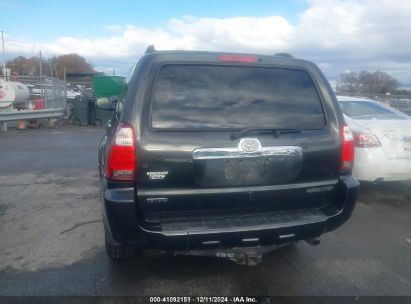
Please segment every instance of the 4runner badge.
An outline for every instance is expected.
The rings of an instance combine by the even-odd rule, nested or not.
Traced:
[[[238,147],[240,151],[251,153],[261,151],[262,147],[262,146],[259,140],[255,138],[244,138],[240,140]]]

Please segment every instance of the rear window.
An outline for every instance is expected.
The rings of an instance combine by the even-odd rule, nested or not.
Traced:
[[[314,84],[308,74],[303,70],[257,67],[215,66],[206,65],[166,65],[161,68],[154,87],[151,122],[153,128],[162,129],[223,129],[260,128],[293,129],[322,129],[325,124],[324,112]]]
[[[387,108],[375,102],[367,101],[340,101],[340,106],[344,114],[354,119],[369,119],[392,120],[400,120],[407,119],[407,117],[403,117]]]

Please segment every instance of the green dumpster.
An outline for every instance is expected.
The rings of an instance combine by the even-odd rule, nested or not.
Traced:
[[[84,126],[89,124],[89,100],[87,99],[82,99],[78,100],[74,100],[72,103],[73,107],[72,108],[72,115],[74,120],[76,124]]]
[[[123,96],[124,91],[126,87],[125,77],[117,76],[107,76],[97,75],[92,78],[93,93],[96,98],[116,96],[119,97]]]

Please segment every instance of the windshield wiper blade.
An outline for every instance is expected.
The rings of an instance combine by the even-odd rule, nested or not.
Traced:
[[[278,138],[280,134],[299,133],[301,133],[301,130],[295,129],[286,129],[266,128],[245,128],[241,130],[231,134],[231,140],[235,140],[240,138],[247,134],[248,133],[255,132],[257,133],[268,132],[272,133],[274,137]]]

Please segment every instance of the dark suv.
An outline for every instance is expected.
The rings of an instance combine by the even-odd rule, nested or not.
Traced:
[[[136,67],[124,99],[117,102],[116,111],[101,142],[99,155],[102,201],[107,254],[113,259],[130,257],[144,249],[157,249],[174,253],[206,255],[229,258],[237,262],[250,264],[260,261],[263,253],[302,240],[315,243],[317,237],[342,225],[351,216],[360,184],[351,175],[354,153],[351,133],[345,124],[334,94],[323,74],[314,63],[279,54],[274,56],[184,51],[159,51],[149,48]]]

